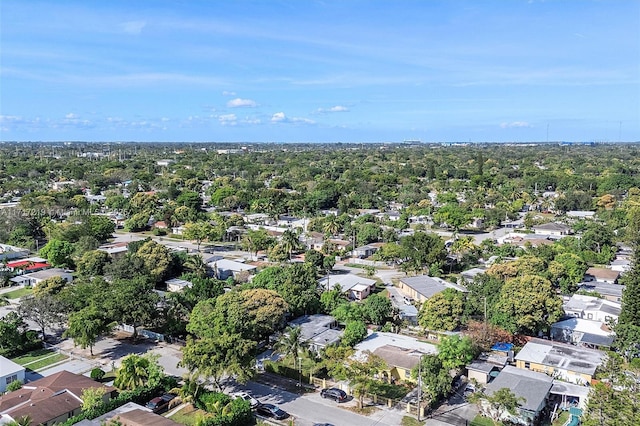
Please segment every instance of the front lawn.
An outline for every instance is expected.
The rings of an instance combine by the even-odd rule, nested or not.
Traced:
[[[68,359],[68,356],[59,353],[53,355],[49,357],[43,358],[30,364],[24,365],[27,369],[34,371],[38,371],[44,369],[47,367],[65,360]]]
[[[477,415],[472,421],[470,425],[471,426],[495,426],[495,424],[492,419],[485,417],[481,415]]]
[[[12,361],[20,365],[24,366],[29,363],[33,362],[45,357],[53,355],[55,352],[49,349],[38,349],[33,351],[32,351],[18,357],[12,359]]]
[[[189,404],[174,414],[168,417],[175,422],[187,426],[191,426],[195,425],[199,418],[205,416],[207,413],[194,407],[193,405]]]
[[[24,296],[25,296],[29,295],[33,293],[33,289],[30,287],[25,287],[23,288],[18,289],[8,292],[4,293],[4,296],[8,299],[18,299]]]

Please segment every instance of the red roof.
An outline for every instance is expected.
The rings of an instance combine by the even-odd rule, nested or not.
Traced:
[[[52,266],[47,263],[41,262],[34,262],[22,260],[22,261],[9,262],[5,265],[10,268],[22,268],[26,270],[31,270],[48,268]]]

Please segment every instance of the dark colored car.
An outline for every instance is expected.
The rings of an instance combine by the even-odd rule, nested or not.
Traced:
[[[257,413],[265,416],[274,418],[278,420],[282,420],[290,416],[288,413],[276,406],[272,404],[261,404],[256,408]]]
[[[324,398],[329,398],[334,400],[337,402],[343,402],[347,400],[347,393],[342,390],[335,388],[326,388],[328,389],[323,389],[321,392],[321,396]]]
[[[146,404],[146,407],[150,409],[155,413],[160,413],[166,410],[168,407],[169,402],[165,400],[161,397],[155,397]]]
[[[170,402],[178,396],[175,394],[170,393],[166,393],[161,396],[162,399],[168,403]]]

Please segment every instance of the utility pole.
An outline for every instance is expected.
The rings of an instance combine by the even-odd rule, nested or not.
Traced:
[[[421,420],[421,389],[422,385],[421,374],[421,367],[422,353],[419,358],[418,383],[418,397],[417,395],[418,401],[418,408],[417,419],[419,423]]]

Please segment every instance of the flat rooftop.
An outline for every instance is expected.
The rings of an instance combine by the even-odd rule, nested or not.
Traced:
[[[553,367],[591,375],[595,373],[596,369],[603,361],[604,353],[597,350],[583,348],[567,344],[535,338],[528,342],[522,349],[515,358],[521,361],[530,362]]]

